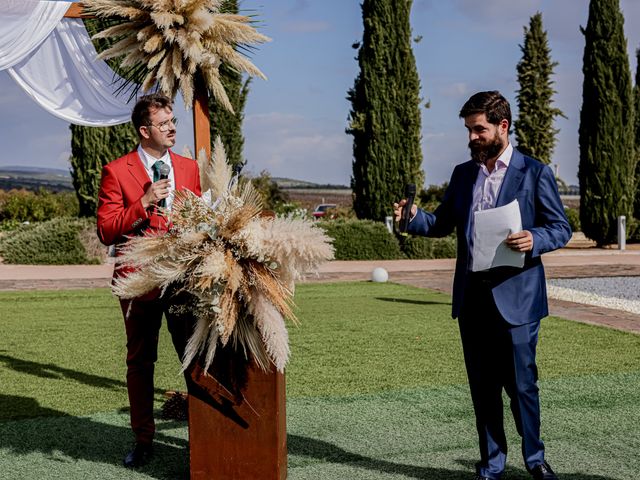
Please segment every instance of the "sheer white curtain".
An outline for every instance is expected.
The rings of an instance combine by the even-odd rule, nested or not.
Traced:
[[[24,89],[33,100],[50,113],[71,123],[88,126],[104,126],[124,123],[129,120],[132,106],[128,92],[115,93],[122,81],[104,61],[96,60],[97,54],[81,20],[63,17],[71,2],[36,1],[30,0],[1,0],[0,5],[0,70],[5,69],[20,87]]]

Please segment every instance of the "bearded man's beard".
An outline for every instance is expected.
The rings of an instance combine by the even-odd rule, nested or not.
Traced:
[[[471,152],[471,158],[476,162],[482,164],[486,164],[487,160],[497,157],[501,153],[505,146],[497,131],[495,137],[491,140],[485,143],[477,140],[469,142],[468,146]]]

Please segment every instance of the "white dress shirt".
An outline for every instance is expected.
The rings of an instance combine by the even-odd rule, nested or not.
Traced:
[[[153,181],[154,174],[153,165],[159,160],[167,164],[170,168],[168,179],[170,180],[170,194],[166,199],[166,209],[170,212],[173,199],[173,194],[175,190],[175,182],[174,171],[171,160],[171,157],[168,150],[166,152],[161,158],[157,158],[146,152],[139,144],[137,150],[137,151],[140,158],[151,181]]]

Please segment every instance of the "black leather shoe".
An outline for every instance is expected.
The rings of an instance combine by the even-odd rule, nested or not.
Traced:
[[[136,443],[134,447],[125,457],[123,462],[125,467],[130,468],[137,468],[142,466],[148,463],[152,456],[153,452],[153,448],[151,444]]]
[[[534,480],[558,480],[558,478],[551,468],[547,462],[544,463],[537,466],[530,470],[531,475],[533,476]]]

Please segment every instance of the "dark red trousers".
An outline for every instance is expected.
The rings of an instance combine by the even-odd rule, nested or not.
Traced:
[[[137,443],[152,443],[155,431],[155,424],[153,416],[154,388],[154,366],[157,359],[157,353],[159,334],[163,314],[165,315],[175,350],[181,361],[189,337],[193,330],[194,319],[188,316],[177,316],[169,311],[170,302],[163,297],[151,300],[121,300],[120,304],[124,316],[127,341],[127,385],[130,407],[131,426]],[[186,371],[185,376],[188,391],[192,381]],[[176,370],[180,365],[176,363]]]

